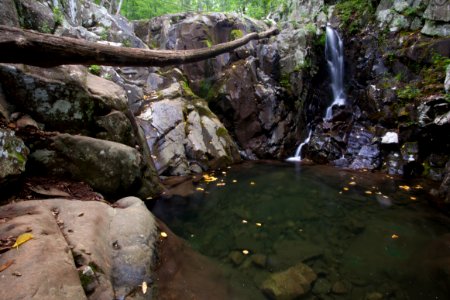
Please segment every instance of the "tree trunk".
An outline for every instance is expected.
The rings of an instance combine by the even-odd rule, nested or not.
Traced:
[[[117,9],[115,13],[117,15],[119,15],[123,2],[123,0],[120,0],[119,4],[118,5]]]
[[[275,27],[260,33],[250,33],[238,39],[206,48],[187,50],[154,50],[119,47],[98,43],[90,42],[80,39],[50,35],[22,29],[0,25],[0,62],[7,63],[20,63],[44,67],[50,67],[67,64],[125,66],[162,66],[177,65],[195,62],[214,57],[233,50],[253,40],[258,40],[278,34],[279,30]]]

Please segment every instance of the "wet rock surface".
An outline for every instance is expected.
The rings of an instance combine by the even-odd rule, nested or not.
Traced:
[[[121,297],[136,299],[150,299],[150,294],[143,295],[139,286],[144,282],[150,282],[150,269],[153,264],[153,254],[156,235],[156,222],[141,200],[131,197],[118,200],[115,209],[104,203],[98,202],[59,199],[26,201],[0,207],[0,219],[4,221],[0,226],[1,237],[11,236],[16,237],[25,232],[31,233],[34,238],[19,246],[19,250],[11,249],[2,255],[2,261],[14,260],[13,264],[6,270],[2,272],[2,277],[0,295],[5,299],[95,299]],[[20,288],[26,281],[27,289]],[[135,292],[134,296],[129,294]]]

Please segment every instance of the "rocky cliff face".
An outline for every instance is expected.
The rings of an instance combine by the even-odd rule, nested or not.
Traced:
[[[400,174],[406,176],[423,175],[437,181],[448,177],[448,163],[450,150],[448,89],[445,89],[446,76],[450,53],[448,28],[449,24],[450,4],[446,1],[360,1],[352,0],[324,6],[330,15],[329,21],[331,25],[339,30],[344,39],[345,55],[345,77],[347,97],[347,106],[333,107],[333,118],[327,121],[323,119],[325,107],[332,102],[328,80],[322,81],[315,80],[315,87],[329,92],[325,93],[313,93],[309,104],[315,107],[314,116],[309,116],[311,126],[314,132],[306,151],[309,158],[319,163],[331,163],[338,166],[356,169],[381,169],[390,174]],[[291,1],[291,8],[307,3],[310,1]],[[448,190],[444,187],[435,192],[445,197]],[[290,11],[287,15],[298,17],[298,13]],[[326,78],[328,74],[318,74]]]
[[[295,89],[291,87],[289,76],[296,76],[301,78],[294,81],[298,84],[302,84],[302,78],[298,75],[306,55],[298,43],[306,44],[308,32],[300,29],[289,35],[286,29],[279,38],[267,41],[253,42],[232,52],[198,63],[185,65],[180,67],[185,82],[181,83],[200,99],[205,99],[203,107],[211,109],[224,125],[222,132],[227,131],[236,142],[242,156],[246,158],[285,158],[293,149],[294,143],[300,132],[299,111],[295,106],[295,101],[298,97]],[[135,23],[136,34],[150,47],[179,50],[208,47],[240,37],[250,32],[267,29],[267,25],[262,22],[231,14],[214,13],[212,14],[184,14],[160,17],[149,21]],[[151,77],[152,89],[157,90],[165,88],[161,76],[162,70],[157,70]],[[289,49],[299,49],[299,53],[290,53]],[[280,83],[284,77],[285,86]]]

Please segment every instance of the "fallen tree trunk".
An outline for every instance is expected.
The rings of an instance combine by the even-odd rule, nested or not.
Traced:
[[[229,52],[253,40],[258,40],[278,34],[279,30],[275,27],[260,33],[250,33],[238,39],[226,43],[218,44],[208,48],[185,50],[154,50],[120,47],[97,43],[75,38],[63,37],[5,26],[0,26],[0,62],[7,63],[20,63],[43,67],[51,67],[66,64],[74,64],[89,65],[94,64],[116,66],[165,66],[191,63],[214,57],[223,53]]]

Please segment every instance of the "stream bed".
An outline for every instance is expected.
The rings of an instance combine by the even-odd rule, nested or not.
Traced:
[[[186,240],[196,251],[210,258],[221,266],[230,285],[246,291],[242,299],[266,299],[258,287],[273,274],[287,269],[299,263],[309,265],[318,276],[302,299],[449,299],[450,289],[450,219],[428,204],[427,193],[428,188],[423,181],[403,181],[385,174],[365,172],[352,172],[325,166],[312,166],[283,163],[258,163],[252,162],[207,174],[186,197],[177,196],[157,202],[153,211],[160,218],[179,236]]]

